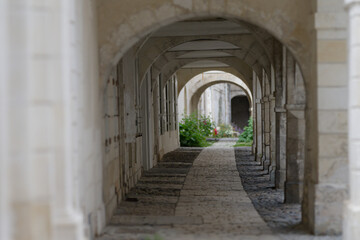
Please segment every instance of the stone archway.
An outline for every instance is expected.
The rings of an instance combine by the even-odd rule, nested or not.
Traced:
[[[100,44],[101,80],[107,75],[108,69],[112,64],[116,64],[117,61],[128,48],[149,33],[165,25],[167,25],[179,20],[188,19],[194,17],[214,16],[235,19],[248,22],[261,27],[272,34],[282,42],[292,53],[295,59],[297,60],[304,77],[307,95],[306,117],[307,125],[307,131],[306,136],[308,149],[306,159],[317,159],[319,142],[317,127],[317,105],[316,101],[317,97],[316,84],[312,79],[316,79],[315,73],[316,69],[315,59],[312,54],[316,44],[313,40],[313,35],[303,33],[314,32],[312,23],[304,24],[302,16],[307,12],[311,12],[312,6],[298,2],[303,7],[294,12],[288,11],[284,11],[284,18],[280,18],[274,19],[267,15],[264,9],[268,12],[274,11],[282,8],[285,4],[281,1],[274,4],[258,5],[250,1],[243,1],[245,8],[239,7],[239,2],[231,1],[223,1],[223,6],[222,4],[215,6],[210,3],[200,4],[203,5],[199,9],[197,4],[190,1],[186,3],[165,3],[164,5],[160,3],[155,4],[145,10],[139,5],[137,11],[132,14],[128,13],[120,14],[117,19],[108,24],[101,15],[99,22],[100,36],[112,36],[108,38],[101,37],[99,42]],[[314,194],[312,193],[309,200],[305,201],[304,210],[304,220],[312,226],[315,226],[315,209],[306,203],[315,201]],[[105,2],[98,6],[100,10],[105,9],[111,12],[121,6],[115,4],[111,6]],[[319,173],[318,165],[309,160],[308,167],[311,172]],[[309,180],[308,187],[311,191],[316,191],[314,186],[318,184],[318,179],[316,176],[314,180]],[[146,18],[151,16],[157,16],[150,21],[142,23],[141,19]],[[166,17],[159,14],[163,9],[168,9]],[[328,191],[332,191],[324,185],[319,185],[319,187],[324,187]],[[138,28],[131,28],[134,24]],[[128,16],[127,19],[123,19],[124,16]],[[287,22],[282,21],[287,18]],[[125,29],[126,34],[123,33]]]

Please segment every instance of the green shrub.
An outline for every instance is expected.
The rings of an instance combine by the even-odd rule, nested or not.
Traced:
[[[201,147],[209,145],[206,142],[206,137],[212,134],[213,126],[214,125],[210,119],[209,117],[203,116],[202,116],[198,119],[195,114],[190,114],[192,115],[184,116],[179,125],[180,142],[181,146],[197,147]]]
[[[248,143],[253,141],[253,120],[251,116],[248,121],[248,125],[244,127],[244,131],[240,134],[238,142],[244,142]]]

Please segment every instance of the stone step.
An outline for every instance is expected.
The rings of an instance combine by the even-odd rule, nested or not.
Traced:
[[[115,214],[120,215],[172,215],[175,213],[176,203],[164,203],[146,202],[148,203],[140,202],[123,202],[117,209],[115,213]]]
[[[138,183],[141,184],[145,184],[143,183],[149,184],[147,183],[154,184],[183,184],[185,180],[185,177],[141,177],[141,178]]]
[[[182,185],[168,184],[137,184],[135,188],[132,190],[130,191],[138,194],[153,195],[174,196],[179,196],[181,191]]]
[[[125,215],[114,215],[111,220],[111,224],[114,225],[199,225],[203,224],[203,220],[202,218],[198,216],[195,217],[185,216],[143,216]]]
[[[157,170],[154,168],[153,167],[152,171],[147,171],[143,173],[143,176],[146,177],[164,177],[168,178],[175,177],[186,177],[188,171],[184,172],[185,171],[178,172],[174,172],[164,171],[164,169],[162,169],[162,171]]]
[[[159,162],[156,166],[156,167],[161,168],[191,168],[192,164],[193,163],[183,162],[173,162],[167,161],[169,162]]]
[[[177,203],[178,199],[178,197],[176,196],[152,196],[140,194],[136,194],[136,193],[131,192],[126,196],[131,199],[133,200],[131,201],[137,200],[137,202],[149,202],[149,203],[153,202],[161,204],[164,203]],[[122,201],[121,205],[120,206],[124,203],[129,201]]]
[[[181,167],[173,168],[167,168],[155,167],[151,169],[147,172],[151,173],[155,172],[156,173],[169,173],[182,174],[186,174],[188,172],[189,168],[179,168]]]
[[[181,190],[183,186],[182,184],[154,184],[148,183],[142,184],[144,183],[138,183],[134,189],[138,188],[142,188],[157,189],[176,189]]]
[[[164,155],[161,161],[162,162],[178,162],[193,163],[195,159],[196,159],[200,152],[201,151],[186,151],[180,150],[182,151],[175,151],[168,154]]]

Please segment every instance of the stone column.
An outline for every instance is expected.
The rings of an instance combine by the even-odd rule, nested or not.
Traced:
[[[286,153],[287,158],[286,171],[285,194],[285,203],[299,203],[302,201],[303,189],[304,163],[304,150],[305,128],[305,116],[304,114],[305,106],[300,104],[298,105],[292,105],[286,104],[287,115],[287,128]]]
[[[269,95],[270,97],[269,90],[269,84],[265,72],[263,74],[263,88],[265,95],[262,99],[264,111],[263,109],[263,123],[264,125],[263,130],[264,128],[263,135],[264,136],[263,143],[264,141],[263,148],[264,146],[263,152],[263,156],[262,160],[263,168],[264,170],[268,170],[270,163],[270,155],[271,151],[270,146],[270,104]]]
[[[268,169],[269,171],[270,177],[270,181],[274,184],[275,184],[276,164],[276,122],[275,103],[275,97],[272,93],[269,97],[270,105],[270,164]]]
[[[253,123],[255,123],[254,128],[256,128],[256,135],[254,135],[256,139],[256,156],[255,160],[258,162],[261,162],[263,152],[262,123],[262,115],[261,92],[261,88],[260,83],[258,77],[254,72],[253,76],[254,92],[254,105],[255,107],[254,114],[256,121]]]
[[[261,159],[261,163],[263,166],[266,156],[266,152],[265,154],[266,149],[265,140],[265,103],[263,98],[260,99],[261,113],[261,129],[262,137],[261,135],[262,141],[262,150]]]
[[[313,68],[312,73],[306,76],[307,97],[306,118],[306,154],[304,196],[302,207],[302,216],[303,222],[314,234],[341,234],[343,221],[344,203],[348,196],[348,119],[348,96],[347,65],[348,22],[346,18],[347,14],[342,0],[328,1],[317,0],[317,8],[314,17],[315,23],[314,39],[316,43],[311,51],[315,52],[312,62]]]
[[[275,183],[275,187],[280,189],[284,188],[284,183],[286,179],[286,136],[287,122],[285,106],[286,102],[286,73],[284,74],[285,66],[284,68],[285,62],[286,52],[283,48],[282,44],[277,41],[274,45],[274,49],[275,55],[274,59],[275,69],[275,79],[276,93],[275,91],[276,98],[275,102],[276,122],[276,164]]]
[[[8,116],[9,110],[12,106],[9,105],[10,97],[13,93],[9,91],[9,82],[8,84],[9,70],[7,67],[9,54],[12,51],[9,49],[8,32],[9,1],[0,1],[0,79],[0,113],[2,117],[0,119],[0,192],[0,239],[11,239],[11,235],[14,229],[12,224],[13,220],[11,204],[11,190],[12,186],[10,176],[11,176],[10,169],[12,159],[10,157],[9,135],[12,129],[10,129],[10,117]]]
[[[253,139],[252,152],[256,157],[257,151],[257,127],[256,129],[257,122],[256,105],[255,99],[256,97],[256,75],[254,71],[253,70],[253,75],[252,79],[253,79],[252,83],[253,96],[253,100],[250,104],[250,109],[252,109],[250,117],[254,118],[253,119]],[[254,110],[255,114],[253,114],[253,112]],[[256,158],[255,159],[256,161]]]
[[[345,211],[345,218],[343,226],[344,239],[349,240],[356,239],[360,239],[360,179],[360,98],[360,27],[360,0],[346,0],[349,14],[349,44],[348,48],[349,60],[349,134],[349,143],[350,187],[349,199],[346,204]]]
[[[286,106],[287,114],[287,121],[286,160],[287,158],[286,167],[285,198],[285,203],[300,203],[302,199],[303,187],[304,165],[304,156],[305,152],[304,148],[305,130],[305,118],[304,114],[305,106],[304,102],[305,94],[303,87],[303,80],[300,71],[296,65],[295,60],[288,51],[286,58],[287,80],[287,102]]]
[[[264,169],[268,169],[268,168],[270,164],[270,157],[271,153],[270,144],[270,103],[269,96],[268,96],[264,98],[265,106],[265,121],[264,125],[265,133],[265,154]]]
[[[0,212],[0,239],[25,239],[29,240],[42,239],[85,239],[85,222],[79,204],[79,184],[77,176],[81,149],[91,148],[86,145],[79,146],[80,125],[82,124],[78,118],[79,102],[83,101],[82,95],[75,99],[73,93],[77,91],[79,82],[84,79],[79,62],[83,62],[74,43],[78,38],[75,20],[75,1],[65,1],[35,2],[6,0],[0,2],[0,64],[0,112],[1,116],[0,125],[1,138],[0,157]]]
[[[256,110],[256,135],[257,141],[256,139],[257,144],[257,148],[256,159],[257,162],[261,162],[263,153],[263,129],[262,110],[262,106],[261,99],[257,99],[255,100]]]
[[[227,119],[227,123],[231,125],[232,121],[231,123],[231,86],[230,84],[226,84],[227,94],[227,100],[226,98],[227,105],[226,110],[227,108],[227,113],[226,115]]]

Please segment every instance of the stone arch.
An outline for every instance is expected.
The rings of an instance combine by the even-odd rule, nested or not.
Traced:
[[[99,15],[99,28],[100,68],[100,80],[104,82],[111,69],[130,47],[135,45],[139,49],[142,43],[144,43],[151,32],[156,30],[163,26],[179,21],[189,19],[196,17],[218,17],[230,19],[236,22],[245,21],[267,31],[279,40],[293,53],[294,57],[298,62],[306,82],[305,86],[311,94],[307,94],[307,119],[311,123],[307,129],[307,138],[314,139],[306,146],[312,151],[307,151],[311,157],[316,159],[318,150],[317,115],[317,102],[316,67],[314,54],[316,46],[314,39],[313,22],[302,17],[313,11],[311,4],[307,4],[300,0],[296,0],[291,4],[300,6],[296,11],[280,11],[287,5],[285,0],[280,0],[275,2],[259,4],[250,0],[242,0],[239,4],[239,0],[221,0],[215,5],[209,0],[203,0],[199,6],[195,1],[178,2],[158,1],[144,5],[141,3],[133,3],[133,10],[129,12],[120,11],[122,3],[108,0],[104,0],[98,5]],[[108,14],[114,16],[111,22],[106,21]],[[270,13],[273,11],[279,13],[275,19]],[[318,171],[315,163],[314,171]]]
[[[311,24],[305,24],[303,16],[307,15],[312,9],[311,4],[305,4],[300,0],[293,4],[301,6],[291,14],[287,11],[279,11],[287,5],[282,1],[260,4],[250,0],[244,0],[240,3],[236,0],[221,0],[215,4],[208,0],[202,1],[200,4],[195,1],[178,2],[159,1],[149,4],[133,3],[133,11],[127,12],[123,10],[122,5],[124,3],[107,0],[101,2],[98,7],[99,15],[99,26],[98,26],[100,54],[100,79],[105,80],[110,71],[112,66],[116,64],[123,54],[140,40],[150,33],[166,25],[179,21],[196,17],[221,17],[229,19],[237,19],[233,21],[245,21],[259,27],[264,29],[273,35],[288,47],[298,61],[303,71],[306,79],[311,76],[311,66],[308,60],[310,56],[309,50],[312,45],[312,39],[310,34],[302,34],[308,31]],[[279,17],[275,18],[267,13],[272,9],[277,10],[278,16]],[[112,21],[108,21],[108,15],[112,15]]]
[[[245,92],[247,97],[250,104],[251,106],[252,104],[252,96],[250,91],[242,83],[241,85],[241,81],[237,81],[228,79],[229,80],[214,80],[207,83],[201,86],[191,95],[190,100],[190,111],[191,113],[195,112],[200,98],[203,92],[208,88],[214,85],[221,83],[228,83],[233,84],[239,87]]]
[[[196,76],[209,71],[220,71],[228,73],[233,75],[240,79],[242,79],[243,76],[235,69],[231,67],[226,68],[218,67],[214,67],[210,68],[204,68],[184,69],[180,69],[176,72],[178,81],[178,95],[180,92],[189,80],[187,79],[192,79]],[[252,92],[252,89],[249,90]]]
[[[238,71],[241,78],[248,87],[250,89],[252,89],[248,86],[252,86],[252,78],[253,72],[251,68],[245,63],[238,59],[233,57],[229,58],[211,58],[211,60],[216,61],[227,64]],[[177,59],[170,62],[164,66],[161,72],[164,77],[162,78],[166,81],[178,70],[182,67],[190,63],[193,63],[202,60],[196,59]],[[152,72],[153,76],[153,80],[155,80],[157,76],[160,72],[154,71]],[[154,81],[153,84],[155,83]]]
[[[241,59],[249,65],[256,69],[264,68],[269,75],[270,73],[271,58],[253,36],[247,35],[242,35],[237,37],[225,35],[220,35],[216,36],[196,36],[174,37],[161,38],[161,39],[156,38],[148,40],[142,47],[139,52],[139,78],[143,79],[144,75],[151,65],[158,65],[159,62],[169,61],[190,51],[165,52],[183,44],[184,44],[198,40],[217,40],[223,42],[229,43],[240,48],[240,50],[233,50],[229,49],[217,50],[219,51],[232,54],[235,57]]]

